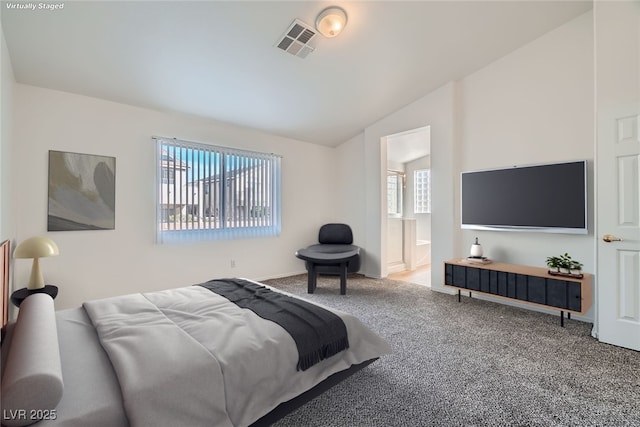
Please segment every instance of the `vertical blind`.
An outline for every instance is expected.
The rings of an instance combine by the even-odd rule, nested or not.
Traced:
[[[261,153],[180,140],[156,137],[157,180],[157,241],[162,242],[246,238],[279,235],[281,228],[280,192],[281,188],[281,157],[273,154]]]

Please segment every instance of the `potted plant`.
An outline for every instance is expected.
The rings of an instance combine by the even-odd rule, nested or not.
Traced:
[[[583,264],[576,260],[572,260],[572,262],[570,268],[570,273],[574,275],[582,275],[582,270]]]
[[[557,273],[576,276],[582,276],[582,270],[583,264],[578,261],[573,259],[567,252],[562,255],[558,256],[553,256],[547,257],[546,262],[550,273]]]
[[[559,266],[560,272],[567,274],[571,272],[570,271],[572,265],[574,261],[568,253],[565,253],[559,257],[560,261]]]
[[[548,267],[550,272],[559,272],[560,258],[556,256],[551,256],[546,258],[546,264]]]

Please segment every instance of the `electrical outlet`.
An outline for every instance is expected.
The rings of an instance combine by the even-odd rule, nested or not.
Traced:
[[[230,264],[231,268],[235,268],[236,266],[236,261],[233,259],[231,259]]]

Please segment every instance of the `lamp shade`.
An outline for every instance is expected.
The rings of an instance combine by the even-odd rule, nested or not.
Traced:
[[[50,239],[43,237],[33,237],[24,241],[18,246],[14,252],[14,258],[32,258],[33,262],[30,279],[28,285],[28,289],[40,289],[45,287],[44,279],[39,264],[39,258],[44,257],[55,256],[59,254],[59,250],[56,244]]]
[[[56,244],[50,239],[43,237],[34,237],[27,239],[17,246],[14,253],[14,258],[35,258],[55,256],[59,254],[59,250]]]
[[[340,7],[333,6],[325,9],[319,14],[316,20],[316,29],[325,37],[331,38],[339,35],[346,25],[347,21],[347,13]]]

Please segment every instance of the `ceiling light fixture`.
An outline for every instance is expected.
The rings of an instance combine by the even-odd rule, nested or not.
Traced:
[[[347,13],[340,7],[333,6],[325,9],[319,14],[316,20],[316,28],[324,37],[330,38],[338,36],[347,24]]]

